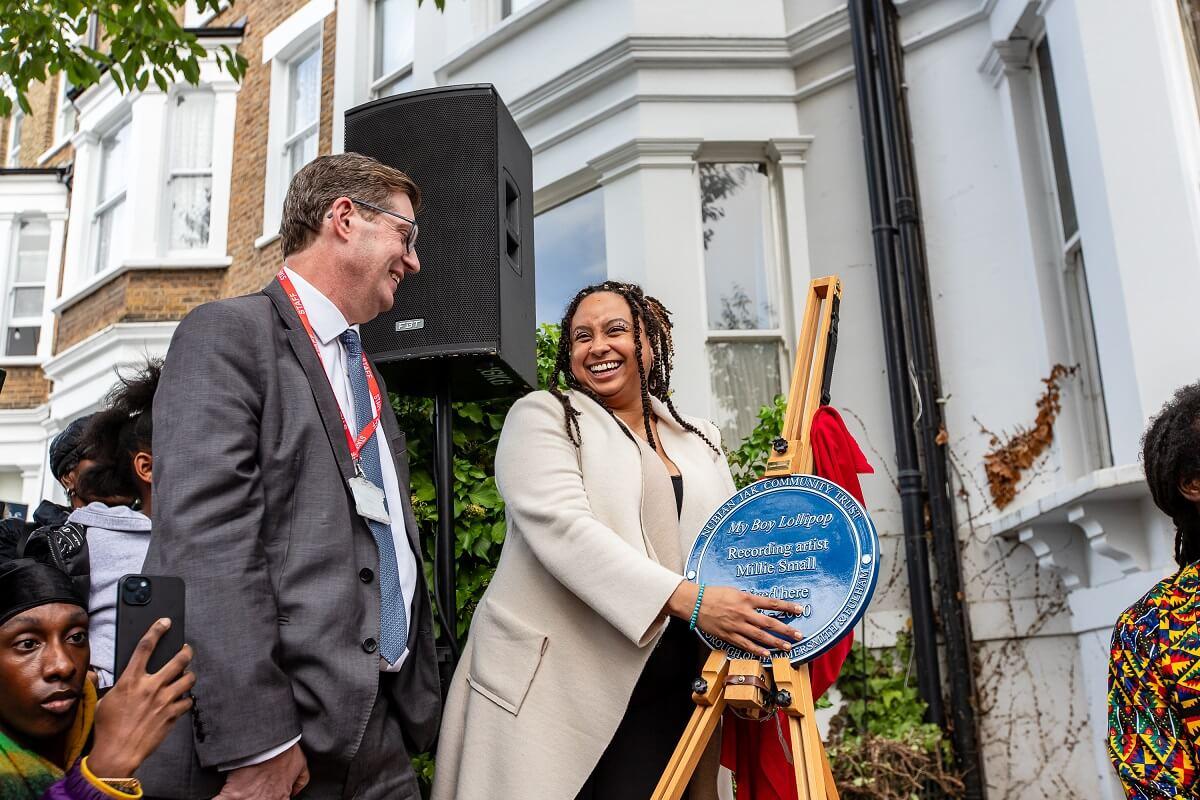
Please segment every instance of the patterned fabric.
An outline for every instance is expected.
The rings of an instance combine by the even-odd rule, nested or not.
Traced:
[[[1197,744],[1200,738],[1200,563],[1192,564],[1156,585],[1150,592],[1121,615],[1113,632],[1109,673],[1109,753],[1130,800],[1200,797],[1200,782],[1197,778]]]
[[[63,768],[26,749],[0,730],[0,800],[36,800],[53,784],[64,777]],[[79,759],[91,733],[97,699],[96,692],[90,681],[85,681],[83,697],[79,705],[75,720],[67,735],[65,764],[73,764]]]
[[[379,583],[381,598],[380,654],[392,665],[396,664],[405,649],[408,632],[405,601],[399,579],[397,556],[391,526],[371,520],[367,521],[379,551]],[[347,372],[351,385],[358,428],[364,426],[374,415],[370,391],[363,366],[361,341],[357,331],[348,328],[340,337],[348,353]],[[378,447],[383,435],[378,427],[360,451],[360,463],[364,476],[383,492],[383,480]]]

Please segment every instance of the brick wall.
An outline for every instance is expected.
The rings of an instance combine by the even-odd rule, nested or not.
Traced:
[[[288,0],[288,2],[256,3],[252,6],[234,5],[244,12],[249,8],[247,34],[240,51],[249,60],[250,66],[239,90],[235,139],[237,143],[233,165],[232,184],[235,188],[231,203],[229,230],[229,251],[234,263],[227,270],[222,296],[236,296],[260,290],[278,272],[282,259],[279,240],[257,249],[253,244],[263,233],[263,205],[268,133],[268,111],[270,99],[271,65],[262,63],[261,50],[262,37],[304,4],[303,0]],[[321,107],[318,152],[327,155],[331,150],[336,17],[335,11],[325,17],[323,26]]]
[[[178,320],[197,305],[220,297],[223,270],[143,270],[127,272],[107,283],[61,312],[58,322],[55,352],[61,352],[110,325],[120,322],[145,322]]]
[[[58,76],[51,76],[47,82],[32,84],[26,95],[33,112],[25,116],[21,131],[20,167],[47,166],[37,164],[37,160],[47,151],[53,142],[56,111]],[[5,120],[3,128],[3,138],[0,144],[2,164],[7,165],[9,136],[11,117]]]
[[[5,367],[7,375],[3,388],[0,392],[0,409],[32,408],[46,402],[49,396],[50,382],[46,380],[40,367],[25,366],[21,367]]]

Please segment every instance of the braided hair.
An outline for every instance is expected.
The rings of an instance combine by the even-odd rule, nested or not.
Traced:
[[[80,476],[78,492],[84,499],[137,498],[139,485],[133,464],[133,456],[138,452],[152,452],[153,425],[152,406],[162,367],[162,360],[150,359],[144,368],[130,376],[119,375],[119,381],[105,398],[103,409],[92,416],[83,436],[96,463]]]
[[[580,304],[586,297],[599,292],[611,292],[625,299],[631,311],[636,363],[640,382],[642,413],[647,442],[652,449],[656,448],[651,422],[652,416],[651,396],[663,402],[676,422],[685,430],[699,437],[717,454],[721,452],[699,429],[684,420],[674,406],[670,396],[670,380],[674,350],[669,312],[659,300],[646,294],[635,284],[613,281],[586,286],[577,293],[567,306],[560,324],[560,336],[554,368],[549,380],[549,391],[558,399],[564,410],[564,422],[568,438],[577,447],[581,447],[581,435],[578,419],[580,413],[561,389],[562,384],[589,397],[608,412],[625,435],[636,444],[628,428],[619,422],[615,414],[596,393],[580,383],[571,370],[571,347],[570,324]],[[649,371],[644,367],[642,336],[643,327],[653,356]]]
[[[1155,504],[1172,519],[1176,527],[1175,558],[1181,568],[1200,560],[1200,510],[1181,493],[1180,482],[1193,478],[1200,478],[1200,382],[1179,389],[1174,396],[1152,420],[1142,440],[1142,456],[1146,478]]]

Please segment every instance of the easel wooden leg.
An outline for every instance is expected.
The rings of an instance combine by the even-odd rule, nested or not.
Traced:
[[[702,674],[705,692],[693,694],[693,700],[697,705],[679,742],[652,796],[652,800],[679,800],[687,786],[696,767],[708,744],[726,706],[725,691],[725,679],[729,672],[730,662],[722,651],[713,651],[707,659]]]
[[[792,759],[796,774],[798,800],[838,800],[838,794],[816,723],[809,668],[807,663],[794,668],[786,658],[772,659],[772,675],[777,691],[786,694],[790,702],[779,709],[788,717]]]
[[[823,771],[825,778],[825,784],[826,800],[841,800],[838,792],[827,752],[822,748],[822,761]]]

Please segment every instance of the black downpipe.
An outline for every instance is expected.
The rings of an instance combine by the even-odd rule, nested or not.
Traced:
[[[913,642],[919,693],[927,706],[927,720],[943,727],[945,723],[924,518],[922,483],[915,438],[912,427],[913,403],[908,384],[906,342],[900,292],[895,269],[895,229],[888,200],[889,192],[880,122],[877,116],[875,74],[871,64],[871,47],[867,29],[867,0],[850,0],[849,10],[863,138],[884,343],[895,443],[910,600],[913,620]]]
[[[935,334],[928,282],[928,263],[923,237],[911,131],[903,79],[903,66],[896,11],[892,0],[873,0],[880,94],[885,134],[894,178],[896,217],[899,229],[901,271],[911,338],[912,365],[920,411],[915,423],[925,472],[941,627],[949,676],[949,732],[957,761],[964,774],[964,800],[983,800],[985,789],[978,735],[969,627],[963,604],[959,556],[945,446],[937,440],[943,425]]]

